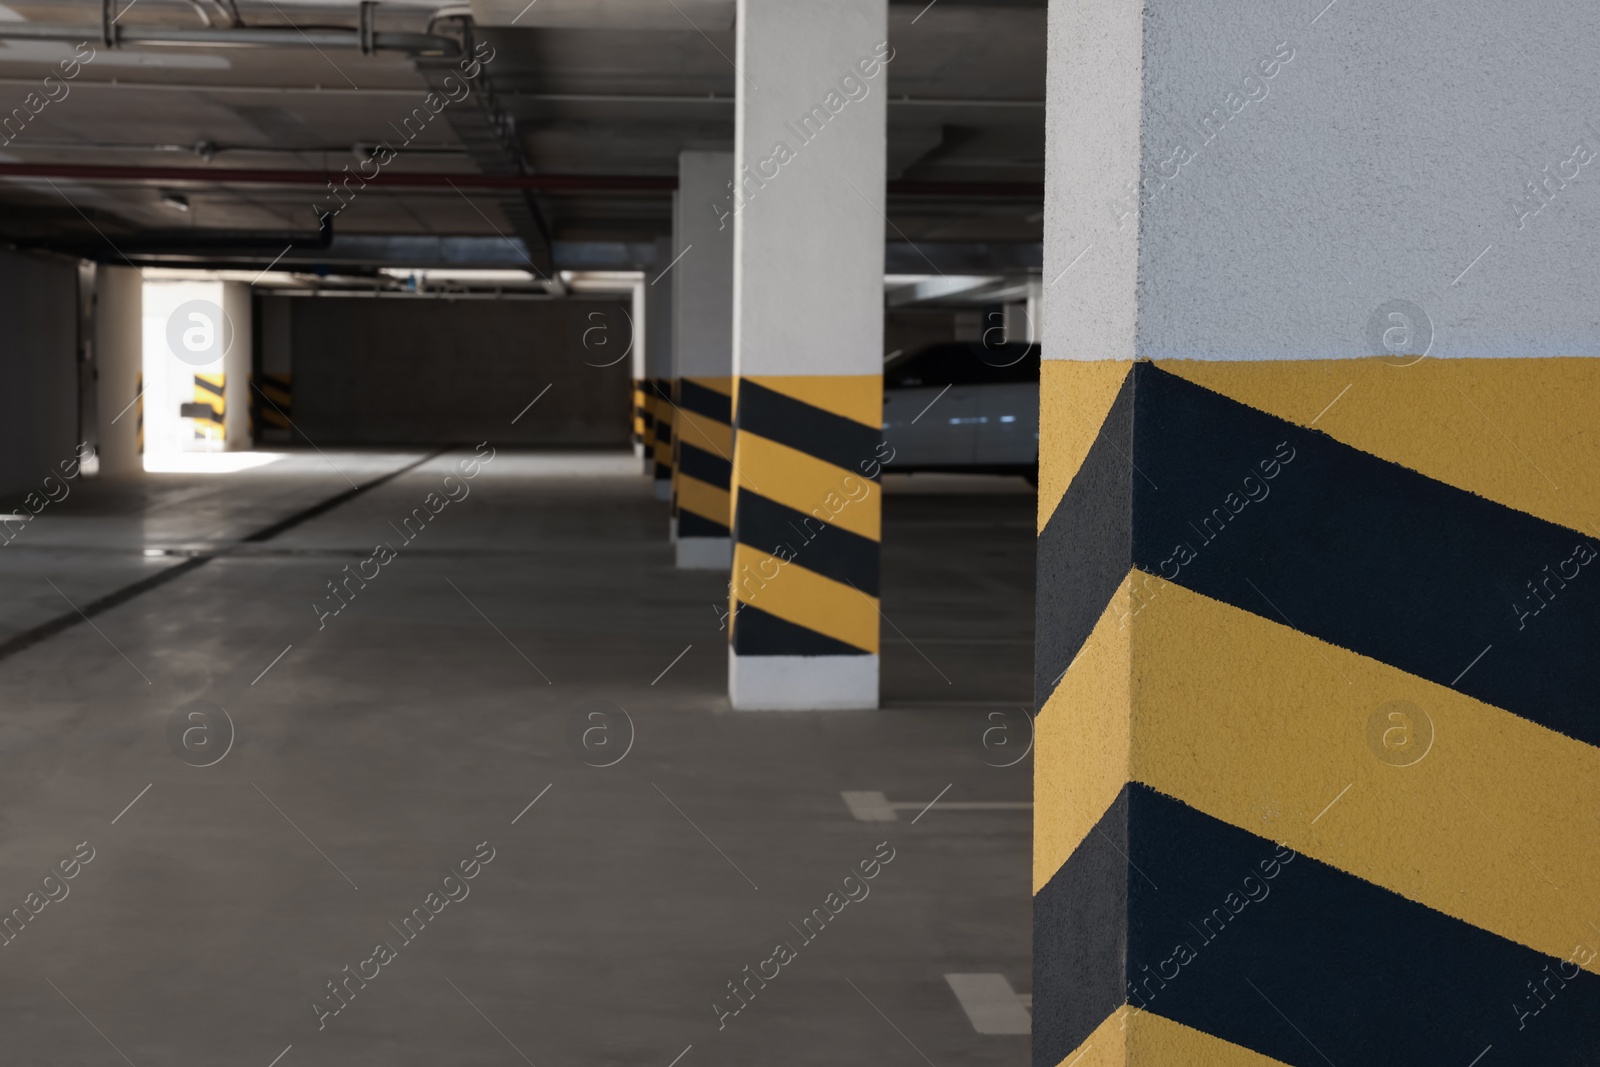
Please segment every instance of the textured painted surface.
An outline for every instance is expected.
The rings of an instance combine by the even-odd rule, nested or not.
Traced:
[[[724,196],[735,172],[732,153],[694,151],[679,154],[679,186],[680,208],[675,215],[672,330],[675,373],[679,378],[727,378],[732,375],[733,226],[720,224],[716,216],[700,205]]]
[[[1579,355],[1591,352],[1600,322],[1591,294],[1600,256],[1584,225],[1596,209],[1597,120],[1580,106],[1555,103],[1582,91],[1580,73],[1600,66],[1600,9],[1582,0],[1550,0],[1529,19],[1526,4],[1486,0],[1456,20],[1435,7],[1220,0],[1097,1],[1051,4],[1045,273],[1048,288],[1044,352],[1051,358],[1189,358],[1225,360],[1351,358],[1380,354],[1365,341],[1371,313],[1390,299],[1410,300],[1430,316],[1434,356],[1478,358]],[[1536,199],[1531,182],[1549,183]]]
[[[1282,1067],[1282,1061],[1272,1059],[1154,1014],[1126,1008],[1107,1018],[1080,1047],[1060,1062],[1056,1067],[1227,1067]]]
[[[1576,500],[1600,471],[1588,440],[1594,364],[1557,359],[1420,364],[1149,364],[1047,369],[1045,391],[1094,401],[1101,424],[1051,436],[1043,462],[1067,488],[1041,508],[1035,855],[1035,1063],[1073,1063],[1470,1063],[1490,1046],[1506,1062],[1590,1064],[1600,1051],[1600,725],[1600,667],[1593,659],[1600,593],[1587,568],[1600,557],[1557,497],[1528,492],[1503,456],[1484,456],[1484,423],[1530,479],[1556,465]],[[1125,899],[1126,936],[1108,956],[1103,909]],[[1166,1017],[1160,1039],[1140,1046],[1137,1026]],[[1127,975],[1114,1009],[1105,1009],[1108,973]],[[1402,389],[1378,384],[1428,367]],[[1443,397],[1480,422],[1471,433]],[[1363,406],[1332,419],[1365,386]]]
[[[683,213],[723,221],[734,233],[734,354],[736,375],[789,374],[852,375],[881,372],[883,325],[884,189],[888,71],[879,57],[888,57],[886,0],[740,0],[736,25],[738,70],[750,74],[736,83],[735,138],[736,187],[714,202],[683,200]],[[809,133],[798,126],[817,109],[823,114]]]
[[[879,647],[878,589],[881,492],[877,481],[881,441],[881,375],[853,376],[781,376],[740,379],[736,384],[733,594],[739,606],[732,629],[732,647],[738,655],[876,655]]]
[[[1406,367],[1407,360],[1371,358],[1356,360],[1311,360],[1246,364],[1204,361],[1161,361],[1160,368],[1300,426],[1312,425],[1335,439],[1448,484],[1579,531],[1600,535],[1600,427],[1593,419],[1600,406],[1600,359],[1556,358],[1540,361],[1536,373],[1521,359],[1426,359]]]
[[[674,495],[679,537],[728,538],[731,525],[731,466],[733,453],[731,377],[680,378],[675,413],[678,445]]]
[[[1040,450],[1053,457],[1052,463],[1040,465],[1038,529],[1042,531],[1103,428],[1108,413],[1134,363],[1111,361],[1043,360],[1041,364],[1040,421]]]

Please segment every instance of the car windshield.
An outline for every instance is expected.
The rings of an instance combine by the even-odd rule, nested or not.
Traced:
[[[942,343],[896,356],[884,365],[885,385],[891,387],[914,387],[1024,382],[1037,382],[1040,374],[1040,350],[1038,345],[1021,343],[987,344],[975,341]]]

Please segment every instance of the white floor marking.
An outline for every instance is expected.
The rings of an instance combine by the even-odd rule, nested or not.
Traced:
[[[948,974],[944,976],[976,1031],[981,1034],[1006,1034],[1025,1035],[1031,1033],[1032,1016],[1003,974],[995,973],[968,973],[964,974]],[[1031,1006],[1031,995],[1026,999]]]
[[[882,791],[842,791],[841,796],[852,814],[858,821],[899,821],[898,811],[905,810],[916,811],[925,809],[928,805],[922,801],[900,802],[891,802]],[[939,801],[938,808],[942,811],[1012,811],[1033,810],[1032,801],[999,802],[966,801]]]
[[[859,821],[896,821],[898,817],[884,793],[872,791],[842,791],[841,796],[849,808],[853,816]]]

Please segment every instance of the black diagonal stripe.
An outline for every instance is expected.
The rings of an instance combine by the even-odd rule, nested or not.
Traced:
[[[655,424],[656,436],[656,440],[661,443],[670,443],[672,440],[672,432],[670,420],[664,419],[659,421]]]
[[[194,380],[194,385],[201,389],[219,397],[223,396],[223,387],[206,379],[196,376]]]
[[[738,608],[733,630],[732,649],[738,655],[780,655],[797,656],[848,655],[869,655],[867,651],[782,619],[747,603],[741,603]]]
[[[1598,540],[1455,488],[1216,394],[1145,363],[1135,367],[1135,464],[1149,479],[1133,477],[1133,562],[1146,571],[1171,577],[1186,587],[1462,692],[1590,744],[1600,742],[1600,558],[1566,568],[1574,578],[1552,582],[1549,606],[1520,624],[1515,604],[1539,605],[1526,584],[1558,572],[1580,543],[1600,549]]]
[[[784,565],[797,565],[838,582],[852,585],[861,592],[874,597],[879,595],[880,546],[876,541],[822,521],[743,488],[738,495],[735,534],[737,542],[790,561]]]
[[[1125,789],[1090,833],[1033,900],[1033,1062],[1036,1067],[1056,1067],[1125,1001],[1125,952],[1128,936],[1127,881],[1133,874],[1128,867],[1128,807]]]
[[[727,459],[681,441],[679,445],[679,469],[683,474],[723,489],[729,488],[731,476],[731,465]]]
[[[1041,708],[1092,630],[1132,565],[1132,479],[1137,477],[1131,467],[1135,378],[1131,372],[1125,379],[1089,451],[1039,537],[1037,546],[1036,665],[1036,706]]]
[[[748,379],[741,379],[739,386],[737,427],[821,459],[865,478],[870,470],[875,477],[878,467],[874,461],[883,438],[881,431],[766,388]]]
[[[677,530],[679,537],[729,538],[730,532],[727,526],[701,516],[685,508],[680,507],[677,516],[678,521]]]
[[[1295,1067],[1357,1064],[1374,1067],[1472,1063],[1491,1045],[1498,1063],[1569,1067],[1600,1063],[1600,977],[1417,903],[1223,822],[1138,784],[1128,787],[1128,894],[1130,1003]],[[1038,1041],[1041,1016],[1061,1009],[1055,998],[1043,1003],[1035,987],[1035,1063],[1053,1065],[1070,1052],[1072,1033],[1047,1043]],[[1085,903],[1042,891],[1035,899],[1035,925],[1072,924]],[[1575,918],[1574,940],[1591,947],[1596,941]],[[1055,945],[1036,943],[1035,956],[1057,952]]]
[[[678,384],[679,393],[677,401],[678,406],[686,411],[712,419],[725,425],[732,424],[732,402],[731,398],[699,384],[688,378],[682,378]]]

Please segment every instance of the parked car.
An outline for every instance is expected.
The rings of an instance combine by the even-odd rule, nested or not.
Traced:
[[[1021,474],[1036,482],[1038,462],[1040,346],[1019,343],[995,345],[956,342],[940,344],[893,357],[884,367],[884,434],[894,453],[886,468],[893,472],[935,471]]]

